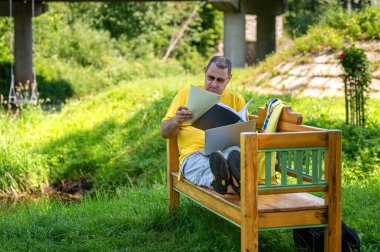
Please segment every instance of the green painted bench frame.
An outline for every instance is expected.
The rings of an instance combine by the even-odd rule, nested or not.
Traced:
[[[336,130],[328,130],[302,125],[302,116],[298,113],[293,113],[290,107],[284,107],[279,120],[276,133],[241,133],[241,198],[231,194],[219,195],[215,191],[194,185],[184,179],[179,182],[178,178],[179,166],[179,154],[176,136],[167,140],[167,182],[169,210],[180,206],[180,193],[191,199],[241,228],[241,251],[258,251],[258,231],[272,229],[289,229],[311,227],[325,227],[325,251],[341,251],[341,132]],[[258,184],[258,156],[260,152],[265,153],[265,171],[266,177],[264,186]],[[276,168],[279,184],[272,185],[270,180],[271,170],[270,156],[272,152],[277,153],[277,163]],[[256,128],[261,129],[266,113],[266,108],[260,108],[257,115],[251,115],[249,120],[256,120]],[[323,192],[323,199],[315,196],[309,192]]]

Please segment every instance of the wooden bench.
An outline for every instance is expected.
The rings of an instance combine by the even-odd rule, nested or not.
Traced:
[[[325,251],[341,251],[341,132],[336,130],[328,130],[302,125],[302,115],[292,112],[291,107],[283,107],[277,127],[277,133],[241,133],[241,197],[231,194],[221,195],[212,190],[197,186],[185,180],[178,181],[179,165],[179,154],[176,136],[167,140],[167,179],[169,206],[170,210],[180,205],[179,192],[220,216],[241,227],[241,251],[258,251],[258,230],[294,228],[319,227],[325,227]],[[264,185],[258,185],[258,155],[261,152],[265,153],[265,172],[266,176]],[[271,184],[271,161],[270,154],[275,151],[277,156],[276,174],[279,183],[275,185]],[[249,120],[256,120],[256,128],[261,129],[266,113],[266,108],[260,108],[257,115],[251,115]],[[323,192],[323,199],[315,196],[309,192]]]

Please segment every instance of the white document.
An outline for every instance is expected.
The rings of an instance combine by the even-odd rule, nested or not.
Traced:
[[[220,95],[218,95],[192,85],[191,84],[190,90],[189,97],[186,105],[193,114],[193,118],[187,122],[191,124],[195,121],[207,111],[215,104],[219,102],[220,100]]]

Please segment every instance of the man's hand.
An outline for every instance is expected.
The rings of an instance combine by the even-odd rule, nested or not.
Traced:
[[[162,122],[161,127],[161,136],[165,138],[169,138],[173,136],[178,132],[180,125],[181,124],[193,118],[193,115],[189,108],[185,106],[179,106],[176,112],[176,115],[172,119]]]
[[[177,123],[180,124],[191,119],[192,119],[193,115],[191,111],[190,111],[188,107],[184,106],[179,106],[176,112],[176,114],[175,118],[177,119]]]

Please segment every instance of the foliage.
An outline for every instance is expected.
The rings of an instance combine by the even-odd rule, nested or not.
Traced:
[[[343,36],[333,28],[324,26],[312,26],[306,35],[298,38],[294,42],[294,48],[290,49],[290,53],[294,55],[302,53],[304,54],[311,53],[319,53],[323,51],[327,48],[332,49],[340,49],[343,45]]]
[[[378,39],[380,35],[380,8],[367,8],[357,11],[353,11],[351,15],[341,8],[333,6],[327,9],[319,23],[309,27],[306,34],[294,40],[294,46],[291,53],[293,55],[301,53],[316,53],[320,52],[324,49],[333,49],[335,50],[343,48],[345,41],[350,41],[366,39]]]
[[[339,31],[344,34],[347,39],[380,39],[380,7],[368,7],[361,10],[353,11],[351,14],[341,8],[331,8],[327,10],[321,21],[321,23],[326,25]]]
[[[292,37],[298,37],[307,33],[310,27],[314,26],[321,23],[335,29],[339,30],[347,36],[358,39],[377,39],[380,35],[380,9],[375,7],[371,7],[369,1],[352,1],[352,9],[355,11],[347,11],[347,5],[341,0],[339,5],[337,1],[327,0],[320,0],[316,1],[308,0],[290,0],[288,4],[288,10],[285,14],[285,21],[284,19],[285,28]]]
[[[257,66],[251,70],[252,74],[240,82],[256,86],[265,86],[270,78],[278,74],[276,67],[282,64],[290,63],[293,64],[302,64],[312,61],[315,56],[323,53],[327,54],[336,53],[342,50],[346,45],[355,44],[355,41],[369,38],[367,30],[377,31],[380,21],[380,8],[367,8],[352,12],[351,16],[340,8],[330,8],[326,13],[320,23],[312,26],[308,30],[306,34],[293,40],[292,44],[275,54],[269,56]],[[359,29],[355,34],[349,31],[350,26],[343,26],[343,24],[356,23],[363,27],[368,27],[364,30]],[[370,68],[377,69],[379,62],[369,62]],[[373,19],[359,18],[361,17],[373,17]],[[370,20],[377,20],[376,22],[368,21]]]
[[[149,77],[160,77],[200,71],[206,60],[214,51],[221,34],[221,14],[213,9],[209,3],[200,10],[198,17],[192,24],[188,32],[170,58],[164,65],[160,60],[166,49],[171,38],[176,32],[194,3],[132,3],[125,4],[111,3],[50,3],[49,11],[38,17],[33,21],[34,43],[34,58],[40,95],[44,102],[52,103],[58,105],[73,97],[80,97],[98,92],[126,80],[134,80]],[[10,78],[9,25],[9,18],[0,18],[0,93],[6,98],[9,92]]]
[[[336,4],[336,1],[330,0],[288,0],[288,10],[285,14],[285,18],[284,22],[285,28],[290,35],[294,37],[298,37],[306,33],[310,26],[314,25],[319,22],[320,18],[328,8]]]
[[[196,3],[185,2],[169,3],[163,2],[155,3],[151,3],[104,3],[91,5],[78,3],[68,5],[71,15],[72,22],[78,19],[90,24],[93,27],[101,31],[109,31],[112,37],[126,45],[119,47],[129,57],[134,59],[148,56],[160,58],[164,55],[170,41],[176,34]],[[204,57],[208,58],[215,50],[218,42],[221,36],[221,28],[220,23],[222,15],[214,9],[211,4],[207,4],[199,10],[198,17],[192,21],[190,28],[176,49],[175,57],[181,61],[186,59],[188,50],[197,52],[197,58]]]
[[[369,69],[367,57],[364,50],[356,48],[354,46],[350,48],[344,48],[342,53],[338,57],[340,62],[343,67],[344,71],[343,79],[345,87],[345,95],[346,117],[346,124],[350,123],[354,126],[365,126],[365,105],[368,98],[369,86],[371,81],[371,77]]]
[[[0,62],[5,60],[10,61],[10,57],[9,50],[10,47],[9,42],[10,44],[9,31],[10,27],[9,26],[10,19],[8,18],[0,18]]]

